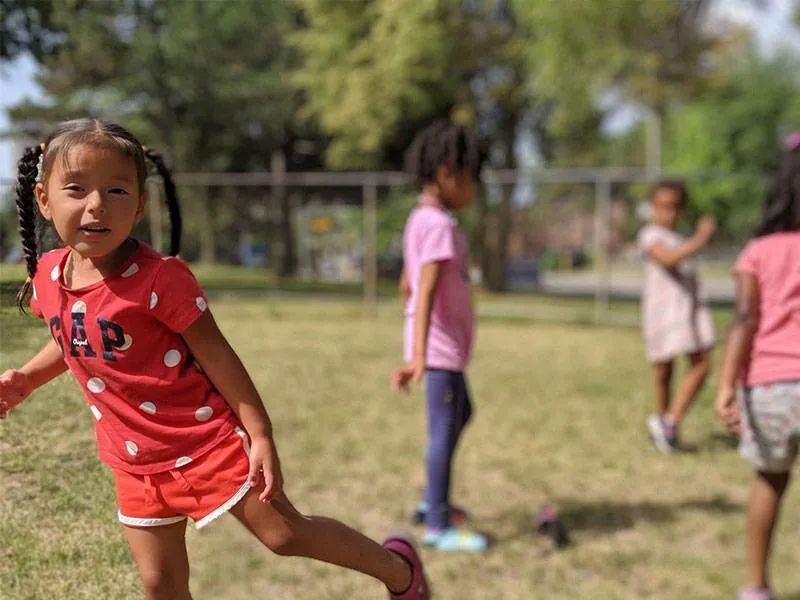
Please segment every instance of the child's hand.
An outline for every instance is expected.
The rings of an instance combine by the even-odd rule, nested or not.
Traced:
[[[5,418],[10,410],[22,402],[33,390],[33,386],[28,376],[20,371],[12,369],[0,374],[0,419]]]
[[[251,439],[251,447],[249,456],[250,466],[248,480],[255,491],[263,484],[264,488],[259,494],[259,500],[266,503],[282,491],[283,481],[280,463],[274,441],[267,437],[260,437]]]
[[[416,358],[405,366],[394,370],[392,374],[391,383],[392,391],[399,392],[409,393],[410,389],[410,383],[419,383],[425,371],[425,362],[423,358]]]
[[[696,234],[707,243],[710,240],[714,234],[717,228],[717,222],[714,216],[708,215],[702,215],[698,221],[697,226]]]
[[[725,386],[720,388],[717,397],[715,405],[715,411],[719,417],[731,432],[738,434],[740,430],[740,413],[738,405],[736,401],[736,393],[734,389],[730,387]]]

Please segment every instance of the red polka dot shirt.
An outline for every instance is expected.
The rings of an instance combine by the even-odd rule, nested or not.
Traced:
[[[64,285],[62,274],[70,249],[58,249],[41,256],[33,283],[32,311],[48,323],[53,337],[60,347],[67,365],[82,389],[93,417],[99,458],[108,465],[134,474],[150,474],[175,469],[188,464],[212,448],[235,430],[237,420],[230,407],[193,358],[181,334],[207,310],[208,304],[203,292],[187,265],[178,258],[164,257],[140,242],[138,248],[113,276],[79,289],[69,289]]]

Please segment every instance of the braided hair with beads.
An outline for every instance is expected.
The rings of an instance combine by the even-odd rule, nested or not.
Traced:
[[[97,119],[85,118],[61,122],[44,143],[27,149],[18,163],[18,172],[16,188],[16,203],[19,227],[27,273],[26,281],[17,295],[17,304],[23,313],[29,301],[33,278],[36,274],[39,255],[37,239],[37,214],[35,192],[37,182],[45,183],[56,159],[66,160],[70,149],[83,144],[99,144],[116,150],[132,160],[136,167],[139,189],[143,192],[147,175],[145,158],[150,160],[163,180],[171,227],[169,255],[175,256],[179,253],[182,224],[176,189],[169,170],[164,163],[162,156],[149,148],[144,148],[132,134],[119,125]],[[41,160],[41,172],[39,166]]]

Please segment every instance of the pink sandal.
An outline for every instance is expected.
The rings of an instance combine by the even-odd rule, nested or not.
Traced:
[[[401,593],[389,593],[390,600],[430,600],[431,596],[430,589],[425,576],[422,561],[416,550],[413,539],[410,535],[403,533],[390,535],[383,543],[384,548],[402,557],[411,566],[411,583],[408,589]]]

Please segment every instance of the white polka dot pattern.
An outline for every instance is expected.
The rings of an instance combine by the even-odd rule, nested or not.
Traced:
[[[99,409],[95,405],[91,405],[90,408],[91,411],[97,421],[100,421],[102,417],[102,414]]]
[[[143,412],[152,415],[156,413],[157,409],[154,403],[150,402],[144,402],[139,405],[139,409]]]
[[[177,366],[180,362],[182,357],[180,352],[175,349],[170,349],[164,356],[163,363],[168,367],[173,367]]]
[[[197,421],[202,422],[206,421],[212,417],[213,413],[213,409],[209,406],[204,406],[197,409],[195,413],[195,417]]]
[[[199,309],[203,312],[207,310],[208,306],[207,301],[202,297],[197,297],[196,300],[196,304]]]
[[[152,291],[150,299],[149,307],[151,310],[155,308],[158,303],[158,297],[156,293]]]
[[[124,334],[124,343],[119,349],[119,350],[124,351],[128,350],[131,346],[133,341],[132,337],[128,334]]]
[[[57,281],[59,277],[60,273],[60,269],[59,265],[55,265],[51,271],[50,276],[52,281]]]
[[[100,379],[96,377],[91,377],[87,382],[87,387],[89,391],[93,393],[98,394],[104,391],[106,387],[105,383]]]
[[[175,468],[179,468],[188,464],[192,462],[191,458],[187,456],[183,456],[183,457],[178,458],[175,463]]]
[[[128,452],[131,456],[135,456],[138,452],[138,447],[136,443],[132,441],[126,441],[125,444],[126,448]]]
[[[133,263],[120,275],[124,278],[128,278],[134,275],[139,271],[139,267],[137,263]]]
[[[38,300],[38,296],[37,293],[35,286],[32,285],[32,293],[33,299]]]
[[[85,314],[87,311],[87,306],[85,302],[81,300],[77,300],[73,305],[71,309],[71,313],[80,313]]]

